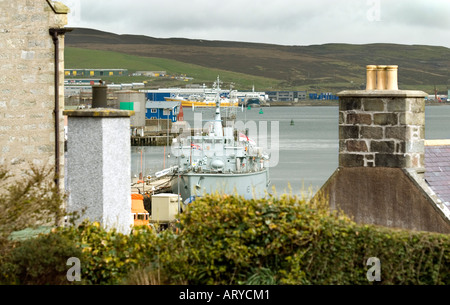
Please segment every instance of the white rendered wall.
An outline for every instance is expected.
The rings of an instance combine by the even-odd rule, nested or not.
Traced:
[[[126,234],[130,231],[132,224],[131,212],[130,165],[130,117],[73,117],[69,116],[68,129],[68,189],[69,195],[68,208],[69,212],[77,211],[80,213],[84,211],[77,223],[81,223],[85,219],[101,222],[106,229],[115,229]]]

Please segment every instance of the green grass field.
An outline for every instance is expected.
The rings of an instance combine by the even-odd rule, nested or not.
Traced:
[[[251,90],[254,85],[256,91],[287,90],[305,90],[309,92],[331,92],[336,93],[342,90],[365,89],[365,64],[375,62],[399,63],[399,88],[406,90],[422,90],[433,95],[435,86],[439,94],[446,94],[450,84],[450,75],[446,67],[448,63],[445,59],[450,52],[447,48],[419,46],[402,46],[382,45],[353,46],[349,45],[327,45],[302,48],[301,56],[295,53],[296,48],[281,52],[268,49],[254,50],[249,48],[240,50],[244,55],[240,56],[225,48],[206,48],[201,51],[191,51],[192,56],[186,57],[183,51],[178,51],[177,46],[159,46],[140,53],[151,54],[157,51],[161,57],[151,57],[132,54],[142,49],[127,51],[128,44],[119,46],[112,45],[92,46],[96,48],[115,48],[121,51],[102,50],[65,46],[65,68],[117,68],[128,69],[130,73],[137,71],[166,71],[169,76],[185,75],[194,79],[188,82],[175,80],[170,77],[159,78],[137,77],[103,77],[108,83],[139,82],[146,81],[149,88],[172,87],[183,87],[188,84],[205,84],[210,87],[219,74],[224,89],[229,89],[231,84],[238,90]],[[179,59],[161,58],[166,55],[161,52],[161,48],[172,54],[179,54]],[[270,69],[273,73],[264,73],[258,70]],[[221,68],[213,67],[214,63],[221,64]],[[138,48],[138,45],[129,45],[129,48]],[[186,63],[190,60],[199,64]],[[409,56],[401,56],[400,51]],[[229,66],[230,70],[222,69]],[[220,59],[215,63],[214,58]],[[273,74],[273,78],[266,77]]]
[[[128,69],[130,73],[137,71],[166,71],[168,75],[184,75],[195,79],[190,83],[203,84],[209,85],[215,81],[218,75],[223,82],[222,87],[228,89],[232,82],[235,88],[241,90],[250,90],[254,84],[256,90],[267,90],[271,88],[278,88],[280,81],[273,79],[254,76],[224,70],[207,68],[200,66],[162,58],[144,57],[109,51],[104,51],[85,49],[70,47],[65,47],[65,65],[66,69],[100,68],[121,69]],[[103,77],[108,82],[123,82],[138,81],[136,82],[149,81],[150,87],[163,87],[167,85],[174,86],[183,86],[190,82],[180,81],[175,81],[169,77],[163,78],[153,78],[138,76],[133,76],[124,81],[124,77]]]

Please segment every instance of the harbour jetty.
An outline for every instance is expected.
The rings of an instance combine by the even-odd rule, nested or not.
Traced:
[[[155,177],[153,178],[148,178],[139,180],[139,178],[133,178],[131,185],[131,194],[149,194],[154,195],[152,194],[167,193],[171,193],[171,177]]]
[[[172,143],[173,139],[179,134],[170,133],[169,135],[164,135],[161,133],[153,133],[155,134],[143,135],[145,136],[135,135],[131,136],[131,146],[166,146],[167,144],[168,143]]]
[[[145,132],[141,135],[137,134],[131,135],[131,146],[170,146],[174,138],[177,138],[180,134],[184,132],[182,127],[178,128],[174,128],[171,130],[163,130],[159,131]],[[191,133],[192,136],[196,134],[201,133],[201,130],[193,128],[190,128],[188,131],[186,128],[186,132]]]

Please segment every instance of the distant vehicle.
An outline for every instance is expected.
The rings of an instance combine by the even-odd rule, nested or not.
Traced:
[[[131,212],[133,217],[134,225],[135,226],[145,226],[149,224],[149,213],[146,209],[145,211],[143,200],[144,202],[144,198],[142,194],[132,194],[131,197],[132,201],[132,205]]]

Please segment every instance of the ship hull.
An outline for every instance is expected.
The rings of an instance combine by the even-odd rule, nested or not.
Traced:
[[[184,201],[194,196],[203,196],[206,192],[207,194],[219,192],[219,194],[240,195],[247,199],[258,198],[262,198],[266,195],[268,186],[270,183],[267,169],[261,171],[248,173],[232,173],[234,174],[214,173],[209,174],[201,173],[185,173],[179,177],[180,184],[178,189],[178,178],[173,179],[172,190],[175,194],[179,192],[183,200]]]
[[[215,103],[209,102],[205,102],[187,101],[183,101],[182,104],[182,106],[187,107],[193,107],[191,106],[198,107],[214,107],[216,106]],[[220,107],[237,107],[238,105],[238,103],[222,102],[221,103]]]
[[[198,101],[184,100],[176,98],[172,98],[166,97],[165,99],[166,101],[170,101],[181,102],[183,107],[193,107],[191,106],[198,107],[216,107],[216,103],[213,101]],[[222,101],[220,105],[222,107],[237,107],[239,103],[235,102],[226,102]]]
[[[259,99],[248,99],[246,102],[246,106],[248,107],[257,108],[255,107],[260,107],[261,105],[261,103]]]

